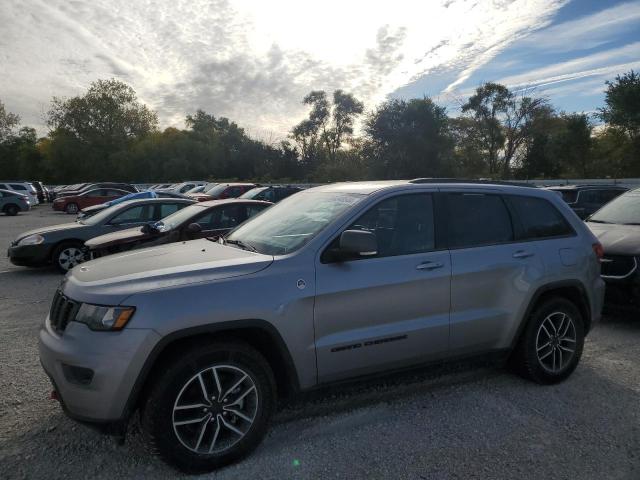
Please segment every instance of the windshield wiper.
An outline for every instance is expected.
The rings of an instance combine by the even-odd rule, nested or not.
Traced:
[[[258,251],[255,247],[240,240],[234,240],[224,239],[224,243],[227,243],[232,245],[236,245],[245,250],[247,250],[253,252],[258,253]]]
[[[630,222],[628,223],[623,223],[623,225],[630,225],[634,226],[635,224],[635,226],[640,225],[640,222]]]

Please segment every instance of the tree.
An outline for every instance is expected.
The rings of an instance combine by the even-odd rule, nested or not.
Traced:
[[[620,128],[633,140],[637,139],[640,135],[640,75],[632,70],[630,72],[616,76],[615,80],[606,82],[607,88],[605,92],[605,107],[599,110],[599,117],[605,122],[612,126]]]
[[[365,130],[372,147],[371,151],[372,172],[376,177],[389,178],[404,178],[445,176],[453,174],[452,153],[453,143],[448,131],[448,119],[445,108],[438,106],[429,98],[408,100],[391,100],[384,103],[366,119]]]
[[[156,130],[158,122],[156,113],[138,101],[135,91],[128,85],[115,79],[94,81],[84,95],[67,99],[53,98],[51,108],[47,114],[47,123],[51,130],[52,140],[60,139],[63,144],[84,152],[85,157],[82,165],[77,165],[79,175],[85,180],[105,178],[112,172],[111,156],[125,149],[133,142]],[[73,152],[65,152],[57,149],[61,157],[57,160],[66,161],[64,157],[68,154],[70,159],[74,156]]]
[[[3,142],[12,132],[15,127],[20,123],[20,119],[18,115],[6,111],[4,104],[0,100],[0,142]]]
[[[531,130],[531,122],[538,111],[547,107],[549,102],[542,98],[532,98],[523,93],[519,98],[505,86],[494,83],[486,83],[477,88],[475,93],[462,107],[463,113],[472,112],[478,131],[478,135],[486,155],[489,175],[507,178],[511,175],[512,163],[522,148]]]

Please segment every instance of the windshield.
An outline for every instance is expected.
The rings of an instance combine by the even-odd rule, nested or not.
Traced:
[[[203,191],[204,190],[204,186],[197,186],[187,191],[186,193],[198,193]]]
[[[631,193],[628,193],[618,197],[607,204],[590,217],[588,221],[604,223],[623,224],[636,224],[640,225],[640,191],[637,190]]]
[[[342,213],[365,197],[361,194],[329,192],[305,192],[286,199],[249,220],[233,231],[227,238],[230,242],[238,241],[255,248],[259,253],[273,255],[282,255],[296,251],[308,242]]]
[[[166,232],[175,228],[196,215],[204,212],[205,207],[195,204],[196,205],[191,205],[181,209],[155,223],[154,226],[159,232]]]
[[[204,192],[208,195],[213,195],[213,196],[217,195],[221,193],[229,187],[226,185],[219,184]]]
[[[248,199],[253,199],[261,193],[271,187],[258,187],[250,190],[245,193],[239,197],[237,198]]]

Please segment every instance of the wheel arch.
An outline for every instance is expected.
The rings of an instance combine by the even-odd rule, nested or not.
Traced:
[[[293,395],[300,390],[299,377],[290,353],[280,334],[274,326],[265,320],[253,319],[217,323],[189,328],[173,332],[162,338],[150,353],[139,373],[125,405],[123,417],[128,418],[139,407],[146,396],[158,372],[162,371],[165,363],[174,355],[183,350],[192,346],[205,344],[210,340],[228,338],[245,342],[254,348],[263,355],[271,367],[275,378],[278,395],[281,398]]]
[[[584,321],[584,327],[585,335],[589,332],[591,325],[591,308],[587,291],[583,283],[578,280],[569,280],[550,283],[538,288],[533,295],[528,305],[524,315],[512,342],[511,349],[513,350],[518,344],[526,326],[534,309],[539,303],[547,298],[554,297],[558,297],[565,298],[574,303],[579,310]]]
[[[14,207],[18,209],[18,211],[19,211],[23,210],[16,204],[11,202],[5,204],[2,209],[3,212],[7,212],[8,211],[10,207]]]

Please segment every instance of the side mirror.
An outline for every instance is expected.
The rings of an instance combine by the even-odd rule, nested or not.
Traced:
[[[377,239],[375,234],[371,232],[362,230],[346,230],[340,235],[339,246],[340,253],[350,256],[362,257],[375,256],[378,252]]]
[[[196,223],[192,223],[187,226],[186,231],[190,234],[196,234],[201,232],[202,231],[202,227],[200,224]]]

